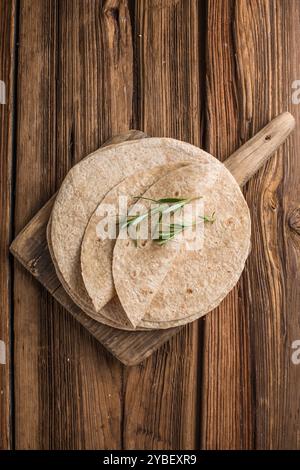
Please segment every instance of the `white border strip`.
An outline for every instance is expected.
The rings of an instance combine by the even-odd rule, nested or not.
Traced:
[[[5,365],[6,363],[6,346],[4,341],[0,340],[0,364]]]
[[[4,81],[0,80],[0,104],[6,104],[6,87]]]

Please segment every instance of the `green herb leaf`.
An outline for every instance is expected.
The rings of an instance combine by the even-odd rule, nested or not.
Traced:
[[[210,215],[212,216],[201,216],[201,217],[204,221],[205,222],[210,223],[214,223],[216,219],[215,216],[215,212],[214,212]]]
[[[140,199],[149,201],[154,202],[158,204],[173,203],[178,202],[185,201],[189,200],[187,198],[177,197],[167,198],[163,198],[157,199],[157,200],[141,196],[134,196],[134,199]]]
[[[152,208],[142,214],[132,215],[128,215],[125,221],[121,225],[121,229],[131,226],[135,226],[138,232],[141,221],[142,222],[150,216],[158,213],[159,215],[158,225],[160,228],[157,239],[152,240],[160,245],[164,244],[170,240],[174,239],[176,235],[184,231],[187,228],[192,227],[196,224],[196,220],[190,224],[178,223],[172,223],[167,226],[167,230],[162,230],[161,223],[163,215],[174,213],[186,205],[197,199],[201,198],[201,196],[197,196],[189,198],[161,198],[157,200],[140,196],[134,196],[135,199],[144,199],[156,203],[157,207]],[[206,222],[213,223],[215,220],[215,212],[210,216],[200,216]],[[138,245],[137,240],[135,240],[136,246]]]

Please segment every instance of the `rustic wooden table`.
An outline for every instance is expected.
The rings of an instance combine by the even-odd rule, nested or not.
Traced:
[[[35,449],[241,449],[300,448],[300,365],[293,347],[300,338],[300,183],[300,108],[297,104],[297,81],[300,77],[300,0],[19,0],[0,0],[0,78],[6,84],[6,104],[0,104],[1,138],[0,263],[1,314],[0,323],[1,356],[0,373],[0,448]],[[152,136],[172,136],[202,147],[223,160],[278,113],[289,109],[296,118],[298,129],[270,162],[247,185],[244,192],[251,210],[253,223],[252,251],[240,282],[218,309],[185,329],[140,366],[126,368],[113,358],[16,262],[7,254],[10,241],[57,189],[69,168],[112,135],[131,128],[141,129]]]

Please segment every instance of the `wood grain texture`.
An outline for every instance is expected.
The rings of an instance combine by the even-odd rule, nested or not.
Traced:
[[[288,223],[291,205],[295,208],[299,186],[295,148],[291,139],[247,186],[245,192],[251,210],[253,226],[252,251],[239,286],[229,295],[218,310],[208,315],[204,322],[204,360],[203,387],[206,392],[202,405],[202,447],[211,449],[222,448],[253,448],[264,449],[299,448],[299,378],[291,361],[291,342],[299,330],[299,294],[294,283],[298,281],[299,248],[297,235],[293,235]],[[213,0],[208,2],[207,49],[207,149],[222,159],[252,135],[273,116],[291,106],[291,83],[299,72],[298,61],[293,53],[295,37],[290,37],[290,31],[299,31],[299,4],[279,1],[220,2]]]
[[[258,444],[262,447],[272,446],[287,449],[300,449],[300,411],[299,407],[300,399],[300,382],[299,365],[292,363],[291,355],[294,351],[292,342],[300,340],[300,323],[299,319],[300,305],[300,179],[300,161],[299,157],[300,139],[300,111],[299,104],[293,105],[291,98],[293,91],[286,86],[281,91],[282,99],[295,118],[297,131],[292,134],[281,153],[288,156],[288,160],[284,165],[280,191],[277,197],[282,198],[282,210],[278,204],[280,216],[280,249],[279,258],[281,262],[281,279],[283,286],[283,301],[280,342],[280,354],[282,361],[280,372],[282,384],[281,399],[276,410],[276,418],[271,421],[273,428],[271,443],[262,438]],[[297,0],[293,0],[290,5],[287,1],[281,8],[281,15],[284,33],[283,52],[283,83],[289,84],[300,77],[299,52],[295,46],[300,36],[300,5]],[[263,425],[262,419],[259,426]]]
[[[122,27],[107,11],[107,3],[99,1],[26,1],[21,2],[20,21],[20,43],[18,89],[18,152],[16,208],[15,222],[17,233],[57,188],[69,167],[81,158],[100,146],[101,142],[117,130],[129,128],[131,116],[131,99],[127,100],[132,94],[130,31],[122,18]],[[121,366],[67,313],[16,264],[15,290],[15,401],[16,447],[30,449],[69,448],[121,448],[122,395]],[[118,66],[127,50],[128,56],[127,69],[120,73]],[[116,96],[108,89],[107,81],[116,86]],[[119,2],[124,18],[127,14],[125,2]],[[108,49],[111,38],[117,38],[116,42]],[[116,110],[115,98],[119,104]]]
[[[0,339],[9,340],[9,270],[7,256],[11,227],[18,233],[59,186],[70,166],[99,146],[112,135],[132,127],[141,129],[152,135],[166,135],[183,139],[204,147],[223,161],[281,111],[290,110],[296,118],[297,130],[275,157],[244,189],[251,210],[253,222],[252,252],[239,285],[217,310],[200,322],[200,327],[190,326],[140,366],[128,369],[122,367],[16,263],[14,271],[14,359],[15,401],[14,432],[10,434],[9,367],[0,367],[0,448],[7,448],[15,440],[17,448],[36,449],[65,448],[110,448],[185,449],[199,446],[210,449],[223,448],[300,448],[300,396],[299,367],[291,362],[292,343],[300,338],[299,312],[300,192],[299,178],[300,107],[292,104],[292,82],[300,79],[299,59],[300,5],[297,0],[110,0],[21,0],[19,16],[20,29],[17,83],[17,116],[4,114],[0,104],[1,140],[1,221],[0,284],[4,316],[1,310]],[[13,71],[14,1],[0,1],[0,78],[11,84]],[[11,208],[11,139],[12,119],[16,125],[17,161],[15,214],[14,221],[8,219]]]
[[[202,139],[202,105],[201,94],[204,70],[201,70],[204,51],[199,23],[204,20],[203,3],[193,0],[145,0],[135,4],[135,24],[134,33],[136,74],[135,117],[134,127],[141,129],[150,135],[175,137],[200,146]],[[199,361],[199,338],[198,325],[194,324],[187,327],[156,353],[144,364],[134,368],[127,369],[124,381],[125,396],[124,401],[125,412],[123,438],[125,449],[193,449],[197,444],[197,405]]]
[[[240,186],[244,186],[250,179],[267,161],[270,157],[285,141],[295,126],[295,118],[288,112],[284,112],[277,116],[262,129],[231,155],[226,160],[224,164],[233,175]]]
[[[12,359],[10,354],[11,342],[11,272],[8,254],[8,247],[11,239],[12,225],[11,217],[12,205],[12,179],[13,157],[13,133],[14,97],[15,50],[16,6],[14,1],[8,2],[0,0],[0,78],[5,84],[5,104],[0,103],[0,221],[0,291],[1,303],[0,326],[0,341],[2,341],[2,352],[3,356],[0,362],[0,450],[11,448],[13,439],[11,428],[12,389],[10,368]]]

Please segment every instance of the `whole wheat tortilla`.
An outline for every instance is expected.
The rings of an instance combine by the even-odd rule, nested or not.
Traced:
[[[122,230],[115,245],[113,256],[113,274],[115,287],[119,298],[132,324],[136,327],[147,313],[152,301],[159,290],[166,275],[172,267],[173,262],[183,247],[176,243],[170,242],[162,246],[156,244],[150,239],[146,240],[138,248],[132,239],[121,238]],[[175,170],[156,182],[144,195],[148,200],[179,196],[186,198],[197,195],[202,196],[211,189],[217,176],[223,169],[221,164],[217,160],[210,162],[204,161]],[[152,202],[146,201],[148,209]],[[137,210],[133,206],[132,212],[136,214]]]
[[[203,249],[195,251],[180,250],[172,257],[171,242],[161,247],[149,240],[144,247],[137,249],[132,240],[118,239],[115,245],[113,259],[113,272],[115,287],[119,298],[132,324],[158,328],[175,326],[199,317],[216,307],[237,282],[243,269],[249,250],[251,226],[249,210],[238,185],[227,169],[214,158],[207,166],[206,175],[204,166],[192,165],[172,172],[172,178],[168,175],[160,180],[144,195],[155,199],[166,196],[173,197],[176,191],[182,192],[184,187],[189,194],[197,193],[203,196],[205,213],[216,212],[216,223],[205,225]]]
[[[115,244],[115,238],[109,238],[105,232],[102,239],[97,232],[97,228],[101,223],[106,224],[109,220],[114,226],[111,228],[116,229],[116,215],[121,216],[127,214],[126,207],[119,207],[119,198],[126,197],[128,207],[132,206],[136,201],[135,195],[143,195],[147,189],[163,176],[175,169],[184,166],[186,163],[181,163],[170,164],[154,167],[153,169],[134,174],[124,180],[107,193],[91,217],[85,231],[81,247],[81,271],[85,287],[93,303],[96,312],[99,312],[116,294],[113,281],[112,270],[113,249]]]
[[[140,323],[136,329],[138,330],[142,328],[145,329],[167,329],[173,327],[178,327],[194,321],[198,319],[215,308],[223,301],[227,294],[227,292],[221,296],[212,304],[207,307],[207,311],[202,313],[200,308],[196,308],[196,313],[173,320],[161,320],[155,321],[151,320],[151,312],[147,314],[143,320]],[[153,305],[153,311],[157,313],[157,309],[161,307],[160,311],[163,314],[166,305],[162,298],[165,297],[165,289],[167,289],[167,283],[170,279],[170,277],[166,278],[163,284],[162,291],[163,292],[159,291],[152,301],[151,306]],[[235,281],[233,278],[232,289],[238,281],[239,277],[238,274]],[[178,295],[178,301],[182,295],[182,291],[176,291],[176,295]],[[251,249],[251,243],[249,243],[248,254],[250,253]],[[168,272],[168,277],[172,274]],[[202,302],[199,302],[200,307]],[[178,307],[175,311],[178,312]],[[231,290],[230,286],[228,292]],[[176,262],[181,262],[182,260],[178,261]]]
[[[96,227],[101,218],[99,214],[103,214],[104,211],[99,208],[105,204],[111,204],[115,206],[119,196],[131,194],[143,194],[146,188],[152,183],[164,174],[177,167],[183,167],[185,163],[167,165],[163,167],[156,167],[152,170],[136,174],[124,180],[110,191],[106,195],[92,216],[85,231],[81,249],[81,266],[84,282],[88,292],[93,301],[95,310],[99,312],[102,307],[110,300],[115,293],[112,276],[112,256],[115,240],[108,239],[104,240],[99,240],[96,231]],[[117,324],[111,325],[119,327],[122,320],[119,315],[120,308],[107,308],[114,304],[110,302],[102,312],[111,319],[115,317],[116,312],[118,313]],[[153,327],[146,321],[142,320],[139,327],[145,329],[152,329]],[[165,326],[163,320],[154,328],[167,328],[172,326],[167,322]],[[127,321],[127,316],[121,307],[122,314]],[[129,198],[129,206],[134,200],[133,198]],[[182,323],[186,323],[186,318],[184,318]]]
[[[103,308],[100,314],[96,312],[86,291],[80,272],[80,251],[83,235],[89,219],[104,196],[112,187],[118,184],[125,178],[135,173],[161,165],[183,161],[192,161],[196,158],[208,161],[214,158],[202,150],[189,144],[169,138],[150,138],[141,140],[125,142],[98,150],[74,166],[67,175],[61,186],[55,201],[49,226],[49,239],[51,243],[51,254],[58,276],[71,298],[89,315],[93,318],[102,321],[103,317],[108,317],[117,309],[121,309],[120,303],[116,297]]]
[[[56,271],[57,276],[65,290],[74,302],[86,313],[95,320],[112,327],[122,329],[128,330],[132,330],[132,326],[128,320],[123,308],[120,303],[116,296],[112,301],[108,303],[101,313],[93,310],[92,305],[83,304],[82,300],[78,297],[77,297],[76,293],[72,292],[59,271],[55,263],[54,263]],[[53,250],[51,240],[51,229],[50,231],[51,223],[51,216],[47,226],[47,241],[48,247],[52,260],[54,260]]]

